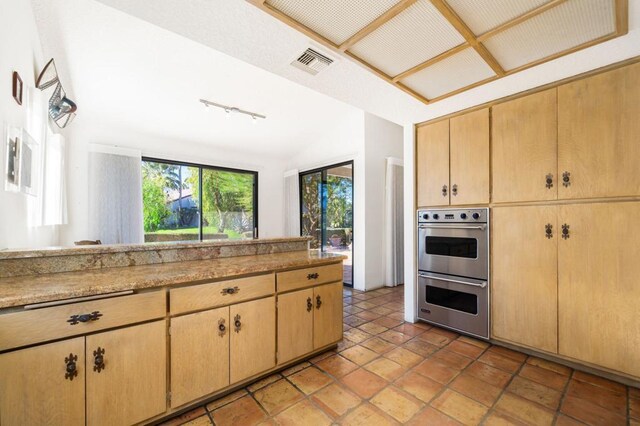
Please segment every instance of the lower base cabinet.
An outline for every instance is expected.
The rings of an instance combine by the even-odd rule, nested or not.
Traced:
[[[287,362],[342,339],[342,282],[327,284],[283,294],[278,296],[278,363],[283,364]]]
[[[224,307],[187,315],[171,319],[171,407],[177,407],[230,385],[229,372],[229,307]]]
[[[136,424],[166,411],[166,326],[164,320],[38,346],[0,355],[0,422],[1,426],[20,425],[123,425]]]
[[[25,425],[85,425],[85,337],[77,338],[15,351],[0,355],[0,422],[2,426]]]

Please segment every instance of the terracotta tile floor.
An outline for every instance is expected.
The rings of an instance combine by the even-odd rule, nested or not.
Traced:
[[[366,293],[344,288],[344,339],[337,349],[313,358],[165,423],[169,425],[329,425],[333,424],[374,426],[402,424],[417,425],[501,425],[505,424],[558,425],[621,425],[640,426],[640,390],[576,371],[566,367],[421,323],[403,323],[403,286],[392,289],[381,289]]]

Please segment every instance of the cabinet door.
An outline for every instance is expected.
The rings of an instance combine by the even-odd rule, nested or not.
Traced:
[[[640,378],[640,319],[639,311],[640,287],[637,280],[640,275],[640,245],[637,240],[640,233],[640,202],[570,205],[559,206],[559,223],[569,225],[569,238],[559,240],[559,352],[563,355],[602,366]]]
[[[451,205],[489,204],[489,109],[485,108],[450,119],[450,163]]]
[[[640,64],[635,64],[558,87],[559,161],[559,173],[570,172],[570,186],[559,186],[559,198],[568,199],[640,195],[640,169],[637,162],[640,157],[640,144],[638,140],[640,133]]]
[[[449,119],[417,128],[416,135],[416,149],[417,203],[419,207],[449,205]]]
[[[85,421],[85,388],[84,337],[47,344],[0,355],[0,422],[3,426],[18,425],[83,425]],[[73,374],[74,364],[77,374]]]
[[[526,207],[501,207],[492,209],[492,311],[492,337],[555,353],[557,350],[557,246],[560,235],[557,224],[557,206],[528,206]],[[551,224],[551,234],[547,233],[547,226]]]
[[[171,348],[171,407],[178,407],[229,385],[229,335],[231,328],[229,324],[229,306],[179,317],[171,319],[171,334],[170,338]]]
[[[275,366],[276,332],[275,303],[275,296],[230,306],[230,383],[235,383],[269,369]]]
[[[312,351],[313,349],[313,324],[314,294],[313,289],[310,289],[292,292],[278,296],[278,313],[277,317],[278,327],[277,339],[278,363],[282,364]]]
[[[343,290],[343,282],[334,283],[320,286],[314,288],[314,330],[313,334],[314,338],[313,348],[315,349],[340,341],[343,335],[343,302],[342,298]]]
[[[135,424],[166,411],[166,350],[166,321],[159,321],[151,323],[119,329],[86,337],[86,355],[87,375],[86,379],[87,425],[114,425]],[[98,350],[102,351],[103,369],[101,365]]]
[[[502,202],[553,200],[557,198],[558,179],[557,172],[557,89],[553,88],[494,106],[492,110],[492,141],[491,145],[492,159],[492,201],[497,203]],[[548,176],[551,181],[551,186],[546,184]]]

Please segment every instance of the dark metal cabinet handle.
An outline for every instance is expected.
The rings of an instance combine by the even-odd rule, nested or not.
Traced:
[[[98,311],[94,311],[93,313],[87,314],[72,315],[67,322],[71,324],[71,325],[75,325],[81,322],[84,323],[92,321],[96,321],[100,319],[103,315]]]
[[[98,373],[100,373],[105,367],[104,359],[105,349],[98,347],[97,350],[93,351],[94,359],[94,365],[93,370]]]
[[[218,322],[218,333],[220,337],[223,337],[226,333],[226,329],[225,320],[224,318],[220,318]]]
[[[571,176],[570,172],[566,171],[565,171],[562,176],[563,180],[563,186],[566,187],[567,187],[571,185],[570,174]]]
[[[553,174],[547,174],[546,177],[546,187],[547,189],[551,189],[553,186]]]
[[[546,224],[545,227],[546,238],[550,239],[553,238],[553,225],[549,224]]]
[[[451,189],[451,193],[453,196],[457,196],[458,192],[458,188],[457,184],[454,184]]]
[[[316,298],[316,308],[319,309],[320,309],[320,308],[322,304],[321,296],[319,295],[317,295]]]
[[[442,190],[442,197],[447,196],[447,193],[448,189],[447,185],[443,185]]]
[[[570,230],[569,232],[570,226],[566,224],[563,224],[562,227],[562,238],[566,240],[566,239],[570,238]]]
[[[231,295],[235,294],[239,292],[239,288],[236,286],[232,287],[224,288],[221,290],[221,294],[224,295],[228,294]]]
[[[313,307],[312,299],[313,298],[309,297],[307,299],[307,311],[309,312],[311,311]]]
[[[78,375],[77,366],[76,361],[77,363],[78,356],[71,353],[70,352],[69,357],[65,357],[66,370],[65,375],[65,379],[67,379],[71,381]]]
[[[236,333],[239,333],[241,329],[242,325],[241,321],[241,317],[238,313],[234,318],[234,326]]]
[[[307,277],[308,280],[317,279],[319,278],[319,274],[317,273],[310,273],[312,274],[308,274]]]

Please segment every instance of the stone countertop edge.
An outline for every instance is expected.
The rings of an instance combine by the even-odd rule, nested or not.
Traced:
[[[38,249],[10,249],[0,250],[0,260],[9,259],[54,257],[59,256],[68,256],[102,254],[109,253],[153,251],[164,250],[170,250],[190,248],[198,248],[217,247],[239,245],[250,245],[269,244],[285,242],[310,241],[313,237],[287,237],[285,238],[274,238],[234,240],[199,241],[163,242],[132,244],[96,245],[65,247],[49,247]]]
[[[331,253],[323,253],[312,250],[282,253],[244,256],[161,264],[121,267],[96,270],[10,277],[0,279],[0,309],[13,308],[25,305],[113,293],[121,291],[150,289],[190,283],[202,282],[224,278],[234,278],[239,276],[279,270],[328,264],[348,258],[343,255]]]

